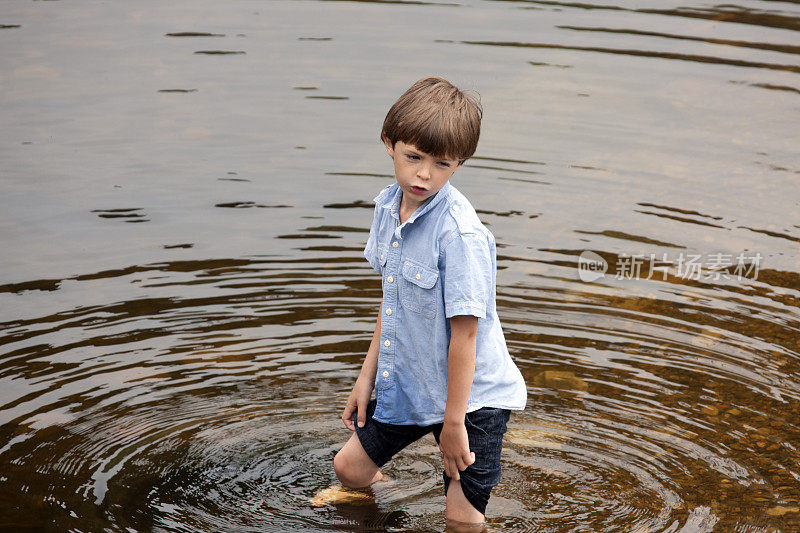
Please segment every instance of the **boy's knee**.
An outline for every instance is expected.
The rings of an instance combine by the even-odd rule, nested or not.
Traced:
[[[349,468],[347,459],[343,449],[338,452],[334,458],[334,470],[339,481],[344,485],[349,486],[350,479],[348,475]]]
[[[345,486],[351,488],[361,488],[369,485],[375,473],[359,473],[354,463],[348,455],[346,448],[344,448],[338,452],[334,458],[334,470],[339,481]]]

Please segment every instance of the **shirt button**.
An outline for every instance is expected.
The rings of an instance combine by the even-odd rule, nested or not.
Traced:
[[[382,253],[380,257],[381,261],[382,261],[384,256]]]
[[[397,247],[399,246],[399,243],[396,241],[395,240],[392,244],[392,246],[396,248]]]
[[[391,315],[392,311],[390,308],[387,308],[386,310],[386,314],[389,315]]]
[[[386,378],[389,376],[389,372],[387,371],[383,371],[382,374],[383,377]]]
[[[387,347],[391,346],[390,345],[390,341],[388,339],[384,341],[384,345]]]
[[[388,276],[387,281],[388,283],[392,283],[393,282],[393,278],[392,276]]]
[[[419,279],[419,273],[417,273],[417,279]]]

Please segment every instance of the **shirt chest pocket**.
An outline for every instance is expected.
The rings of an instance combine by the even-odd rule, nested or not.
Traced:
[[[435,318],[438,307],[438,288],[439,270],[421,264],[411,260],[405,260],[402,265],[401,274],[401,282],[399,286],[400,300],[403,308],[421,315],[429,319]]]

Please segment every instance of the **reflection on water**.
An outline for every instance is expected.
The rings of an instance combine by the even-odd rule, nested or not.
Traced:
[[[481,93],[485,114],[480,151],[453,177],[498,241],[498,308],[510,350],[530,389],[527,410],[513,414],[504,448],[503,477],[487,509],[492,528],[514,531],[757,532],[800,530],[800,278],[797,134],[800,11],[793,2],[757,1],[723,5],[627,4],[472,0],[463,2],[194,2],[73,5],[66,2],[6,3],[0,6],[0,162],[0,239],[0,530],[80,531],[444,530],[440,455],[432,438],[423,438],[393,460],[385,471],[391,479],[358,493],[338,489],[331,459],[349,436],[338,417],[368,346],[381,295],[379,281],[362,256],[375,194],[394,177],[376,131],[391,102],[418,77],[436,73]],[[587,256],[606,272],[583,282],[577,270]]]

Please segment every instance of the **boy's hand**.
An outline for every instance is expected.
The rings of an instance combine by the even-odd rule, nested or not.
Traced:
[[[373,383],[359,376],[349,396],[341,418],[348,429],[355,431],[353,416],[357,411],[357,422],[360,428],[364,426],[366,419],[367,406],[369,402],[373,387]]]
[[[441,431],[439,448],[443,455],[445,473],[452,479],[456,480],[460,480],[460,476],[459,472],[464,470],[475,461],[475,453],[469,450],[469,444],[467,431],[463,421],[459,423],[451,423],[445,422]]]

